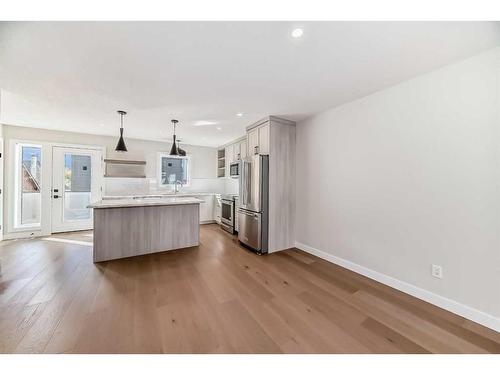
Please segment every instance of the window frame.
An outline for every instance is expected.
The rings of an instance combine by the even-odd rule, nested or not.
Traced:
[[[186,177],[187,183],[181,186],[186,187],[190,185],[191,179],[190,173],[191,167],[191,159],[189,155],[183,156],[171,155],[167,152],[159,152],[157,159],[157,177],[158,187],[166,189],[171,188],[175,186],[175,184],[162,184],[162,158],[182,159],[187,161],[186,173]]]
[[[14,196],[13,223],[13,228],[15,231],[26,230],[42,230],[42,207],[43,201],[42,190],[44,179],[44,172],[42,166],[44,158],[43,143],[38,143],[15,141],[14,152],[14,190],[13,192]],[[23,147],[40,148],[40,163],[41,167],[40,184],[40,223],[36,224],[22,224],[22,151]]]

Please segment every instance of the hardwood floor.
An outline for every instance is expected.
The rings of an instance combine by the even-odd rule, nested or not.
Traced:
[[[222,231],[215,225],[206,225],[201,228],[199,247],[173,251],[98,264],[92,264],[91,233],[76,233],[53,236],[50,241],[39,239],[1,242],[0,250],[0,352],[5,353],[489,353],[500,353],[500,334],[347,270],[295,249],[260,257],[241,248],[234,237]]]

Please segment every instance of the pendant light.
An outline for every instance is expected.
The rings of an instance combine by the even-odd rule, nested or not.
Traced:
[[[119,109],[117,112],[120,116],[120,137],[116,146],[115,151],[120,152],[127,152],[127,150],[123,137],[123,117],[128,113]]]
[[[179,154],[176,142],[176,136],[175,132],[176,128],[176,123],[177,125],[178,121],[179,120],[173,119],[171,121],[173,125],[174,129],[173,138],[173,143],[170,151],[170,155],[176,155],[178,156]]]
[[[186,156],[186,151],[182,149],[181,150],[180,144],[181,140],[177,140],[177,146],[178,154],[181,156]]]

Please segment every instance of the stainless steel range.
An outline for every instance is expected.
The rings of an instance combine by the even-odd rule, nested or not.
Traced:
[[[221,195],[221,228],[232,234],[236,233],[235,232],[235,199],[236,195]]]

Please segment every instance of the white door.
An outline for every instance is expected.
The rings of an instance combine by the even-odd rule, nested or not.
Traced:
[[[70,148],[54,146],[52,150],[53,157],[52,186],[52,233],[61,232],[93,229],[93,215],[92,210],[87,207],[90,203],[99,200],[101,196],[102,172],[101,151],[97,150],[80,148]]]

